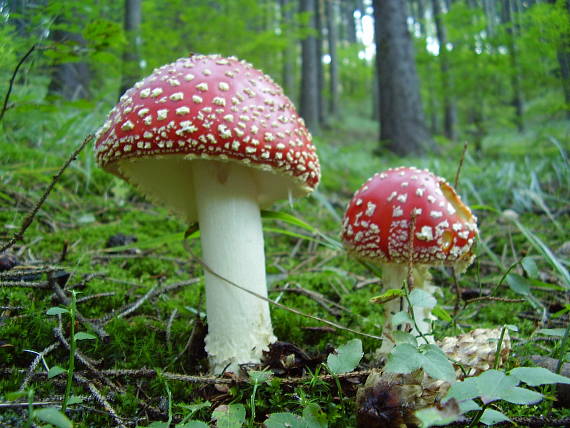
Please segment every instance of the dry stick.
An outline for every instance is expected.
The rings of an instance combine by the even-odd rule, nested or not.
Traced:
[[[0,281],[0,288],[28,288],[45,289],[50,288],[49,282],[31,282],[20,280],[22,281]]]
[[[338,329],[350,332],[354,334],[378,340],[382,340],[382,338],[378,336],[358,331],[341,325],[336,323],[313,315],[307,314],[299,310],[286,306],[250,290],[222,276],[213,270],[202,260],[195,255],[189,246],[186,240],[184,240],[183,245],[191,256],[208,272],[218,278],[239,289],[260,299],[280,308],[297,315],[311,319]]]
[[[11,94],[16,76],[19,69],[35,49],[36,45],[34,44],[25,54],[20,60],[16,66],[9,82],[9,86],[6,94],[4,100],[3,106],[0,112],[0,121],[2,121],[4,115],[8,108],[8,104],[9,98]]]
[[[77,320],[90,328],[99,336],[103,343],[108,343],[110,340],[110,336],[103,327],[89,320],[84,316],[76,308],[76,316]],[[71,303],[71,299],[68,298],[63,290],[57,283],[54,279],[52,273],[48,273],[48,280],[53,290],[60,301],[62,303],[68,307]]]
[[[118,427],[126,428],[121,417],[120,418],[116,412],[110,404],[101,393],[95,386],[94,384],[84,377],[76,373],[74,377],[77,381],[81,383],[86,384],[91,393],[97,402],[101,404],[104,409],[116,422]]]
[[[36,355],[36,358],[32,362],[29,367],[26,376],[19,389],[19,391],[24,391],[27,386],[33,377],[34,371],[38,364],[42,361],[43,357],[61,345],[59,342],[54,342],[42,351]]]
[[[192,278],[194,279],[179,282],[172,284],[159,287],[156,285],[151,288],[146,294],[142,296],[136,301],[123,307],[117,311],[115,311],[99,319],[98,322],[104,325],[113,319],[124,317],[135,311],[137,309],[147,300],[157,294],[170,291],[174,289],[189,285],[193,285],[200,280],[196,278]],[[137,286],[141,284],[133,284]]]
[[[468,141],[465,141],[464,144],[462,154],[459,162],[454,181],[454,186],[456,193],[458,190],[459,180],[460,174],[465,158],[468,146]]]
[[[489,296],[483,296],[481,297],[473,298],[465,301],[464,304],[465,306],[469,304],[484,301],[490,301],[506,303],[519,303],[527,301],[524,299],[517,299],[505,298]]]
[[[86,146],[91,143],[94,137],[93,135],[88,135],[81,144],[72,154],[56,174],[52,178],[51,182],[46,190],[32,210],[24,219],[20,228],[6,244],[0,248],[0,254],[11,247],[17,242],[22,240],[25,232],[32,223],[36,215],[43,204],[64,172],[73,160],[75,160],[78,155],[83,149]]]

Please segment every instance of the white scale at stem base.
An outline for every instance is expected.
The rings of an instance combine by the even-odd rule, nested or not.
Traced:
[[[224,370],[238,372],[240,363],[259,363],[263,353],[276,338],[273,334],[268,303],[228,283],[224,278],[267,298],[263,232],[256,187],[251,169],[230,162],[194,161],[192,166],[201,238],[203,261],[217,276],[206,270],[205,274],[208,333],[206,340],[206,350],[209,356],[211,371],[218,374]]]

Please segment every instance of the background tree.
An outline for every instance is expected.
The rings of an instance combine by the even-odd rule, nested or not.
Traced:
[[[140,34],[141,18],[141,0],[125,0],[124,9],[124,29],[127,40],[123,54],[123,69],[120,93],[121,95],[134,84],[141,76],[140,62],[141,62],[140,50],[141,42]]]
[[[330,58],[329,71],[329,111],[331,116],[334,117],[338,116],[339,112],[339,86],[340,84],[339,79],[338,58],[337,51],[338,33],[337,28],[338,24],[337,20],[338,2],[335,0],[325,0],[326,8],[327,30],[328,53]]]
[[[390,150],[399,155],[418,154],[434,147],[434,143],[425,126],[420,94],[419,81],[417,74],[411,37],[407,29],[405,3],[398,0],[373,0],[376,36],[378,77],[380,97],[380,136],[381,144],[385,144]]]
[[[307,15],[308,28],[313,30],[311,34],[307,34],[301,41],[302,51],[302,61],[300,101],[300,114],[304,119],[309,129],[314,134],[320,133],[319,90],[319,67],[320,57],[318,57],[316,18],[317,13],[316,4],[316,0],[300,0],[300,12]]]

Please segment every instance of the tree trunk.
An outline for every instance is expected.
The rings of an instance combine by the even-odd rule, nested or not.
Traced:
[[[85,62],[81,61],[69,62],[57,63],[52,66],[51,79],[48,89],[49,94],[60,96],[71,101],[90,97],[89,85],[91,77],[89,65]],[[81,48],[85,46],[85,41],[81,34],[73,33],[61,29],[57,29],[50,32],[50,37],[52,41],[63,46],[71,47],[71,49],[76,46]],[[54,21],[56,27],[65,23],[61,17],[57,17]]]
[[[133,86],[140,77],[141,72],[140,65],[140,49],[141,41],[140,36],[141,14],[141,0],[125,0],[124,7],[124,29],[127,39],[127,43],[123,55],[123,68],[120,92],[120,95]]]
[[[319,118],[319,87],[317,47],[317,40],[315,35],[309,35],[303,39],[301,43],[302,51],[302,67],[300,101],[300,113],[311,133],[316,134],[320,133]],[[315,0],[300,0],[300,11],[310,14],[309,26],[316,32],[316,5]]]
[[[432,0],[432,6],[439,48],[439,59],[441,76],[444,114],[444,135],[450,140],[455,140],[455,133],[456,111],[455,105],[452,94],[451,76],[449,70],[449,59],[447,47],[447,37],[446,30],[442,21],[442,13],[440,0]]]
[[[515,41],[517,30],[516,20],[513,7],[512,0],[506,0],[503,4],[503,23],[507,25],[507,32],[508,36],[507,40],[511,70],[511,84],[513,93],[511,103],[515,111],[515,123],[519,132],[524,131],[523,112],[523,101],[521,79],[518,53]]]
[[[339,115],[339,76],[337,50],[337,12],[338,4],[336,0],[326,0],[326,9],[328,37],[328,48],[330,59],[330,73],[329,88],[330,92],[329,105],[329,113],[333,118]]]
[[[434,149],[435,145],[425,125],[421,101],[419,85],[415,62],[411,37],[407,29],[405,3],[400,0],[373,0],[375,23],[375,37],[377,49],[376,60],[379,76],[380,98],[380,142],[386,144],[389,150],[399,155],[421,154],[429,149]]]
[[[317,31],[316,42],[316,58],[317,74],[318,88],[317,92],[318,102],[318,115],[319,125],[325,124],[326,118],[326,109],[324,95],[325,82],[324,65],[322,60],[323,56],[323,42],[324,44],[323,31],[324,27],[323,20],[322,0],[315,0],[315,26]]]
[[[293,95],[295,92],[295,76],[294,74],[295,46],[292,40],[288,39],[287,43],[282,52],[282,84],[285,94],[294,99]],[[293,25],[293,9],[294,5],[292,0],[280,0],[281,14],[281,21],[282,33],[284,37],[288,38],[287,32],[289,28]]]
[[[343,28],[343,40],[351,44],[355,43],[357,42],[356,29],[356,25],[354,16],[355,8],[355,2],[352,0],[341,0],[341,7],[343,18],[344,23]]]

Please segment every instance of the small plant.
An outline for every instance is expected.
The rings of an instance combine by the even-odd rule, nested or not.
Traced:
[[[93,335],[85,332],[75,332],[76,312],[76,292],[72,291],[70,304],[68,308],[56,307],[49,308],[46,315],[55,315],[60,316],[63,314],[69,314],[70,320],[69,360],[67,370],[57,365],[52,367],[48,371],[48,380],[63,373],[67,373],[67,380],[66,387],[62,403],[61,411],[65,413],[68,405],[82,403],[81,397],[71,396],[71,391],[75,367],[75,355],[77,347],[77,342],[81,340],[93,340],[97,338]]]

